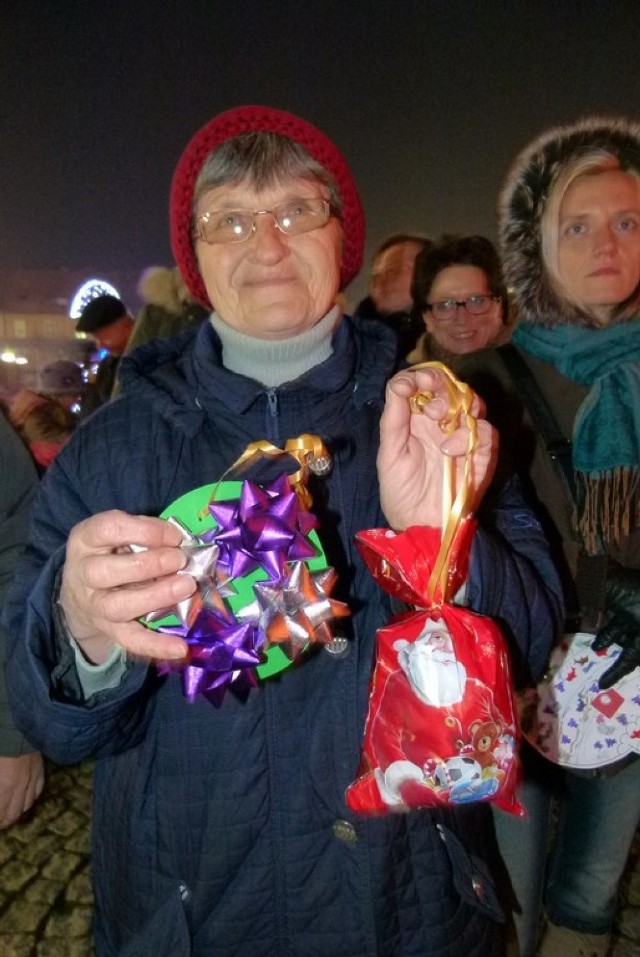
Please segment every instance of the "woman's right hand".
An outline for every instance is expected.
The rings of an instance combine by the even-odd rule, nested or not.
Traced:
[[[383,512],[391,528],[399,532],[412,525],[421,525],[440,528],[442,524],[442,496],[444,457],[449,457],[453,465],[456,495],[464,476],[469,436],[468,425],[464,422],[450,434],[443,431],[440,424],[449,409],[447,377],[441,369],[431,367],[402,370],[387,382],[385,407],[380,422],[380,445],[377,464]],[[492,479],[497,459],[498,433],[483,417],[484,408],[480,399],[474,392],[470,410],[477,420],[477,444],[471,456],[469,472],[469,510],[475,510]],[[432,397],[419,414],[411,411],[410,398],[421,390]]]
[[[151,612],[173,605],[194,593],[197,585],[191,576],[177,573],[185,566],[187,559],[180,547],[182,535],[174,526],[158,518],[130,515],[122,511],[112,510],[95,515],[73,527],[68,540],[60,596],[60,601],[69,631],[89,661],[98,665],[106,660],[115,645],[120,645],[129,655],[150,659],[176,659],[186,656],[187,646],[180,638],[159,634],[140,624],[136,619]],[[131,551],[131,544],[142,546],[142,550]]]

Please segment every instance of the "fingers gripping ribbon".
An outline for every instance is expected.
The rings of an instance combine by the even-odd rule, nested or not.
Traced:
[[[439,424],[445,434],[450,435],[463,425],[469,430],[462,481],[456,495],[454,461],[448,456],[443,456],[442,515],[442,541],[440,551],[429,582],[428,593],[433,597],[439,585],[441,593],[445,592],[450,556],[454,541],[461,524],[471,511],[470,500],[471,460],[478,441],[477,421],[471,411],[474,395],[473,390],[466,384],[457,379],[450,369],[442,363],[433,361],[412,366],[410,370],[433,369],[440,371],[445,377],[448,407]],[[419,390],[410,397],[409,401],[412,414],[423,414],[424,410],[434,398],[434,392]]]

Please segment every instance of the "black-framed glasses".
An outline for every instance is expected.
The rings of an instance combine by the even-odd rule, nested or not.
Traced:
[[[330,202],[319,197],[295,198],[266,210],[233,209],[210,210],[196,218],[194,237],[210,244],[243,243],[252,236],[256,228],[256,217],[269,214],[273,219],[275,226],[285,235],[297,235],[312,231],[325,225],[331,216]]]
[[[481,316],[489,312],[492,302],[500,302],[500,296],[494,295],[474,295],[462,300],[448,299],[426,304],[426,309],[431,312],[434,318],[440,322],[448,322],[453,320],[456,316],[459,308],[463,308],[470,316]]]

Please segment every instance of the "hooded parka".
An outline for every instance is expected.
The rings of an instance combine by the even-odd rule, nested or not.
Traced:
[[[614,309],[606,329],[600,326],[593,316],[555,290],[543,263],[541,248],[541,221],[553,187],[567,164],[595,150],[614,158],[622,172],[629,172],[640,178],[640,124],[622,118],[590,117],[568,126],[550,129],[525,148],[512,164],[499,199],[501,252],[506,282],[512,292],[520,327],[513,337],[555,418],[560,431],[568,443],[574,442],[576,424],[589,408],[604,402],[603,389],[610,389],[615,398],[612,413],[605,427],[611,434],[613,444],[623,442],[622,432],[616,436],[616,417],[629,422],[625,466],[629,476],[629,501],[621,524],[610,536],[586,542],[583,530],[577,530],[583,504],[578,502],[577,515],[559,480],[557,468],[546,448],[547,439],[539,434],[532,469],[533,482],[563,539],[570,569],[576,577],[579,552],[605,553],[626,568],[640,569],[640,450],[638,446],[637,422],[633,422],[637,391],[640,386],[640,307],[635,314],[623,316],[624,328],[620,328],[618,310]],[[532,352],[521,332],[528,329],[558,330],[557,362]],[[568,347],[560,344],[568,327],[583,331],[583,361],[569,365]],[[609,482],[610,487],[618,489],[619,501],[611,504],[611,512],[622,512],[622,486]],[[579,500],[582,496],[580,486],[575,492]]]

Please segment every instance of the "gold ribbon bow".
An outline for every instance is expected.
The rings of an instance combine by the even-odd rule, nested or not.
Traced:
[[[463,477],[454,500],[455,470],[453,459],[449,456],[443,456],[442,519],[442,534],[440,548],[428,584],[428,595],[433,600],[439,588],[443,602],[449,599],[448,590],[449,572],[452,548],[458,531],[471,509],[471,456],[477,445],[477,422],[471,411],[474,394],[470,387],[456,378],[452,371],[441,362],[431,361],[412,366],[409,371],[424,369],[437,369],[444,374],[448,404],[448,409],[438,424],[444,433],[451,434],[464,422],[470,431],[465,456]],[[411,412],[422,415],[424,409],[434,397],[432,392],[419,390],[410,399]]]
[[[312,498],[307,486],[308,475],[310,470],[323,475],[329,470],[331,460],[328,450],[318,435],[304,434],[296,438],[288,439],[282,450],[264,439],[250,443],[244,451],[226,471],[216,484],[212,493],[211,502],[215,501],[215,497],[218,486],[231,473],[242,468],[255,456],[259,454],[276,457],[283,455],[288,455],[294,458],[300,466],[297,471],[288,476],[289,483],[298,497],[301,508],[309,510],[312,504]]]

